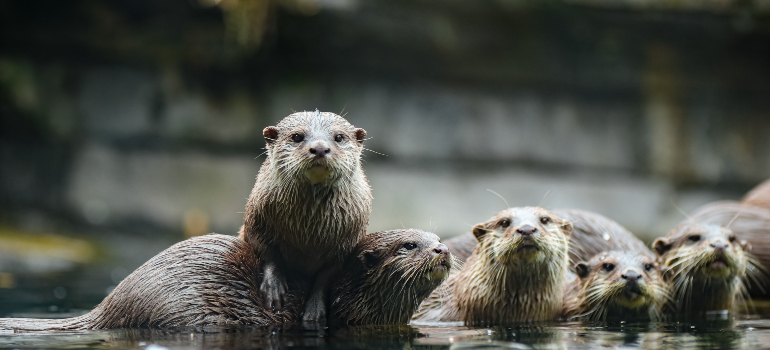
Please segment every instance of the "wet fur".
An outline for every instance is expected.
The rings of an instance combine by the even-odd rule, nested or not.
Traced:
[[[149,260],[128,276],[92,311],[82,316],[65,319],[0,319],[0,329],[11,329],[20,331],[104,329],[125,328],[165,328],[191,326],[292,324],[296,322],[297,309],[275,314],[265,308],[258,287],[260,282],[259,261],[249,246],[236,237],[212,234],[185,240],[170,247]],[[297,295],[294,300],[302,300],[302,295]],[[292,302],[301,305],[300,301]]]
[[[661,274],[660,269],[652,256],[646,252],[641,253],[617,251],[599,253],[587,262],[581,263],[577,266],[579,277],[573,281],[565,294],[562,318],[578,320],[603,321],[609,320],[626,321],[660,320],[663,306],[669,298],[667,286]],[[625,298],[624,294],[627,283],[621,276],[631,268],[642,276],[638,284],[639,292],[643,298],[639,305],[632,304]],[[612,264],[613,270],[608,272],[604,267],[605,263]],[[651,270],[646,270],[647,263],[651,266]]]
[[[473,228],[479,242],[461,270],[452,272],[446,282],[435,291],[420,307],[414,320],[422,322],[447,321],[462,321],[468,324],[478,325],[528,321],[554,320],[558,317],[565,288],[569,279],[568,237],[572,230],[572,225],[542,208],[528,207],[504,210],[486,222]],[[515,232],[525,224],[537,228],[539,233],[534,239],[539,250],[528,258],[521,254],[522,240]],[[507,228],[499,227],[500,220],[511,220],[511,226]],[[551,221],[547,224],[539,224],[539,217],[548,217]]]
[[[451,267],[451,255],[437,254],[433,249],[440,247],[446,250],[435,234],[413,229],[371,233],[364,236],[344,265],[332,288],[332,302],[330,308],[332,325],[406,325],[420,304],[437,287],[444,281]],[[446,273],[435,274],[436,268],[443,263],[447,266]],[[409,251],[402,246],[406,243],[414,243],[418,247]]]

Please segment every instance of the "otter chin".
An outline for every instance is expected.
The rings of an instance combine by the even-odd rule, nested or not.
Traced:
[[[587,262],[580,262],[575,267],[575,271],[578,276],[565,294],[562,317],[568,319],[600,321],[609,320],[660,320],[662,307],[668,298],[666,286],[657,263],[649,252],[632,252],[610,251],[598,254]]]
[[[330,177],[333,171],[325,165],[314,165],[304,172],[305,176],[311,183],[311,184],[315,184],[323,182]]]

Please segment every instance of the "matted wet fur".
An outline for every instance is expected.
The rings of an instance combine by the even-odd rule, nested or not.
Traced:
[[[421,322],[448,321],[461,321],[471,325],[499,324],[526,321],[554,320],[558,318],[564,291],[570,278],[569,271],[568,241],[573,225],[541,207],[523,207],[503,210],[484,223],[474,226],[473,233],[479,242],[462,269],[453,271],[447,281],[434,291],[428,299],[422,303],[413,320]]]
[[[261,287],[269,305],[281,308],[282,297],[286,292],[286,277],[315,280],[315,284],[306,301],[304,316],[305,321],[323,323],[325,319],[326,282],[336,271],[365,232],[371,210],[371,191],[361,166],[361,155],[366,131],[353,126],[340,116],[332,113],[314,111],[295,113],[286,117],[275,126],[264,128],[263,135],[267,142],[267,158],[262,165],[247,205],[240,237],[254,247],[265,261],[264,268],[265,278]]]
[[[452,258],[446,246],[440,243],[438,236],[432,233],[413,229],[407,229],[370,233],[364,236],[346,261],[331,290],[330,325],[406,325],[422,301],[445,280],[452,266]]]
[[[601,252],[588,261],[576,264],[575,269],[578,278],[573,281],[565,294],[562,314],[562,318],[567,319],[599,321],[633,321],[660,320],[662,307],[669,298],[666,284],[661,274],[660,269],[653,256],[645,252],[640,253],[628,251]]]
[[[735,233],[726,227],[705,223],[702,216],[696,215],[677,226],[665,237],[656,239],[653,245],[658,254],[658,261],[669,286],[671,302],[667,303],[666,311],[674,314],[679,318],[696,318],[711,317],[712,313],[727,312],[734,312],[738,306],[745,304],[748,295],[745,282],[759,271],[756,260],[750,253],[751,247],[746,241],[738,239]]]
[[[590,259],[597,254],[601,252],[614,250],[642,252],[654,256],[653,252],[631,232],[616,222],[597,213],[575,209],[558,209],[550,212],[574,224],[570,240],[570,259],[573,264]],[[445,241],[454,256],[462,261],[466,260],[470,255],[478,242],[471,232]]]
[[[259,291],[259,260],[252,249],[236,237],[212,234],[193,238],[177,243],[152,258],[129,275],[97,306],[91,312],[78,317],[63,319],[24,319],[12,318],[0,319],[0,329],[12,329],[18,331],[63,330],[134,328],[163,328],[195,326],[294,324],[300,311],[290,308],[285,312],[275,313],[265,307]],[[301,305],[302,295],[289,296],[292,305]]]

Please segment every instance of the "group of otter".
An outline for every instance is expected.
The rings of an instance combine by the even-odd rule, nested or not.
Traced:
[[[764,238],[770,228],[770,181],[748,194],[743,202],[716,202],[701,209],[648,248],[628,230],[604,216],[580,210],[549,211],[536,206],[505,209],[463,235],[441,243],[437,234],[411,229],[366,233],[373,197],[360,163],[366,133],[335,113],[297,112],[263,131],[267,152],[247,204],[239,237],[213,234],[187,239],[158,254],[129,275],[92,312],[69,319],[0,319],[0,328],[18,331],[124,328],[160,328],[215,325],[326,325],[333,327],[356,325],[401,325],[414,322],[460,321],[471,326],[551,320],[649,320],[702,318],[714,313],[734,312],[748,295],[748,286],[760,292],[770,258],[770,242]],[[752,245],[768,255],[750,253]]]

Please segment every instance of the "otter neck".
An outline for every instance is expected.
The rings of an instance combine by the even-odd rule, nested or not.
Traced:
[[[719,278],[711,278],[700,276],[693,279],[690,287],[677,290],[673,300],[680,300],[680,306],[685,314],[693,316],[700,315],[708,311],[715,311],[724,310],[733,311],[740,281],[739,277]],[[676,281],[672,285],[676,285]]]
[[[467,296],[467,300],[458,300],[458,306],[463,320],[469,324],[553,320],[557,317],[566,285],[568,268],[568,257],[566,252],[548,252],[555,255],[552,259],[545,259],[541,261],[502,267],[486,255],[473,256],[469,259],[467,268],[459,277],[453,294]]]

